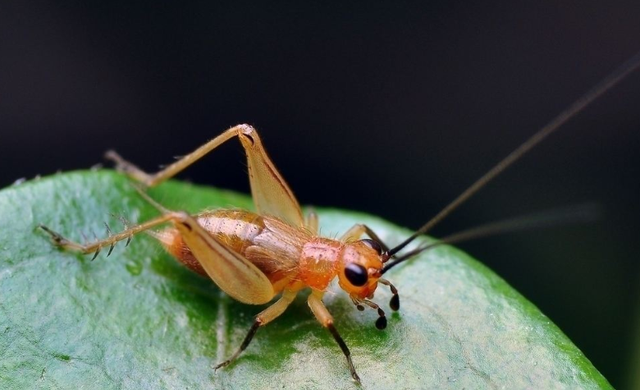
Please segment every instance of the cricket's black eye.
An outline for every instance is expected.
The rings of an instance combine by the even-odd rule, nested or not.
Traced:
[[[377,252],[380,256],[383,252],[383,249],[381,245],[377,241],[370,239],[362,239],[360,241]]]
[[[367,283],[368,277],[367,270],[361,265],[353,263],[349,263],[345,268],[345,275],[347,279],[352,285],[357,286],[363,286]]]

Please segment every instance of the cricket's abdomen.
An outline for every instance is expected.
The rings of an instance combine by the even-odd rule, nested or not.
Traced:
[[[196,221],[218,241],[237,253],[246,257],[246,249],[254,244],[253,240],[265,229],[263,218],[257,214],[242,210],[227,210],[223,209],[197,214]],[[164,246],[169,253],[190,269],[202,275],[206,275],[205,270],[186,245],[179,232],[173,226],[154,234]]]

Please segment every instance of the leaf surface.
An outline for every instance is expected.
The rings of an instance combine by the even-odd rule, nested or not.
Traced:
[[[255,316],[262,308],[240,304],[227,297],[212,282],[187,270],[164,252],[151,236],[137,235],[127,249],[120,243],[108,259],[104,250],[97,259],[56,249],[36,226],[41,222],[73,240],[106,236],[104,221],[116,232],[122,228],[113,212],[133,222],[142,222],[159,214],[134,191],[127,179],[111,171],[85,171],[57,175],[0,190],[0,389],[221,389],[225,388],[340,389],[359,388],[351,379],[343,355],[328,332],[315,321],[302,294],[282,316],[258,332],[248,350],[232,365],[215,373],[211,366],[229,356],[241,343]],[[342,291],[333,286],[324,299],[336,322],[336,326],[350,348],[365,389],[471,388],[507,389],[611,388],[605,378],[552,322],[492,271],[456,248],[442,245],[387,273],[400,292],[402,309],[394,314],[388,309],[389,291],[381,285],[375,299],[390,316],[386,331],[375,329],[375,311],[358,312]],[[251,200],[245,195],[178,182],[167,182],[149,193],[168,208],[192,212],[221,207],[251,208]],[[356,223],[367,223],[391,246],[411,233],[377,218],[353,212],[319,209],[322,233],[333,238]]]

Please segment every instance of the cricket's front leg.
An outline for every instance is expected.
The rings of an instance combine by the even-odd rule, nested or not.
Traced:
[[[378,243],[383,251],[388,252],[389,250],[388,246],[384,243],[374,231],[365,224],[355,224],[340,237],[340,241],[347,242],[358,240],[363,234],[365,234]]]
[[[322,301],[322,297],[323,293],[318,291],[313,291],[308,298],[308,304],[316,318],[320,322],[322,326],[328,329],[340,347],[347,360],[348,365],[353,379],[360,384],[360,379],[353,364],[350,351],[346,344],[334,326],[333,322],[333,318]]]

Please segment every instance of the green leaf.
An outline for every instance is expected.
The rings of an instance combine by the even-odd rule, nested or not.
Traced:
[[[245,388],[338,389],[359,388],[351,379],[343,355],[329,333],[314,320],[302,295],[281,317],[258,332],[252,344],[234,364],[215,373],[211,366],[229,356],[240,344],[260,308],[237,303],[220,291],[212,282],[188,271],[163,251],[150,235],[138,235],[126,249],[121,243],[108,259],[104,250],[97,259],[56,249],[36,226],[41,222],[72,239],[82,240],[82,231],[89,237],[106,235],[104,222],[108,220],[114,232],[122,226],[110,213],[117,213],[136,223],[158,215],[121,175],[109,171],[66,173],[0,190],[0,389],[142,389]],[[453,247],[441,246],[393,270],[387,276],[400,290],[402,310],[389,316],[389,327],[383,332],[374,328],[375,311],[358,312],[345,294],[332,287],[325,300],[351,352],[365,389],[468,388],[611,388],[607,381],[549,319],[486,267]],[[251,207],[251,200],[244,195],[171,181],[149,192],[166,207],[194,212],[213,207]],[[322,233],[334,237],[358,221],[370,225],[386,243],[395,244],[411,233],[374,217],[337,210],[320,210]],[[382,285],[375,298],[388,313],[389,291]]]

